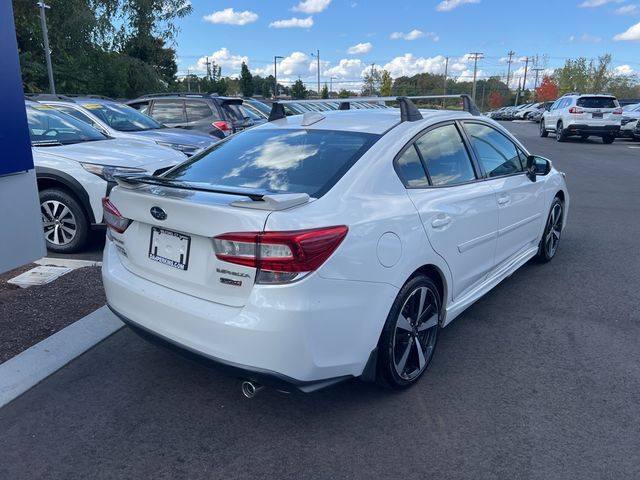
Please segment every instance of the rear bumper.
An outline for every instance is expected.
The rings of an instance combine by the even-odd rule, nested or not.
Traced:
[[[565,126],[564,131],[566,135],[585,135],[602,136],[617,135],[620,129],[620,125],[593,125],[573,123]]]
[[[397,294],[397,288],[387,284],[325,279],[315,273],[296,283],[278,286],[254,286],[245,307],[230,307],[188,295],[134,275],[123,266],[112,242],[106,241],[103,265],[103,280],[108,304],[113,311],[139,333],[164,345],[223,368],[242,378],[247,378],[267,384],[291,385],[305,392],[345,378],[360,376],[377,342],[388,312]]]

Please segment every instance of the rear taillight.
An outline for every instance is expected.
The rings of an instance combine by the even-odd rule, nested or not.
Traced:
[[[578,107],[573,107],[569,108],[569,113],[574,114],[583,114],[584,112],[582,108]]]
[[[612,114],[616,115],[620,115],[623,114],[623,110],[622,108],[618,108],[614,110],[613,109]]]
[[[212,126],[223,132],[226,135],[230,135],[233,131],[233,127],[231,123],[226,121],[217,121],[212,123]]]
[[[297,278],[302,274],[317,270],[331,255],[342,242],[348,231],[346,225],[316,229],[292,231],[268,232],[256,232],[228,233],[214,237],[213,241],[217,258],[226,262],[257,268],[259,272],[256,278],[258,283],[285,283]]]
[[[114,231],[121,234],[125,231],[131,222],[131,220],[123,217],[115,206],[110,201],[108,197],[104,197],[102,200],[103,212],[103,218],[108,227]]]

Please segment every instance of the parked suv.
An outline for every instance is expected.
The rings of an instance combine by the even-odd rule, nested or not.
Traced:
[[[220,139],[249,127],[255,124],[240,107],[244,101],[240,98],[224,97],[214,94],[181,93],[169,93],[165,94],[153,94],[140,97],[127,103],[132,107],[150,116],[159,122],[168,126],[201,131]]]
[[[152,118],[128,106],[105,97],[89,96],[75,96],[42,94],[30,98],[68,114],[85,122],[109,136],[115,138],[133,138],[139,140],[152,142],[178,150],[189,157],[212,145],[216,140],[201,132],[166,127]]]
[[[623,111],[614,95],[606,94],[590,94],[570,93],[559,98],[551,107],[549,111],[544,113],[540,123],[540,137],[547,137],[550,132],[555,132],[556,140],[563,143],[568,136],[578,136],[585,140],[590,136],[600,136],[604,144],[612,144],[619,132]]]

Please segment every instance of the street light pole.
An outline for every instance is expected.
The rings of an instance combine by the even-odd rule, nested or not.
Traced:
[[[50,93],[55,94],[55,87],[53,75],[52,64],[50,54],[50,50],[48,37],[48,33],[46,21],[45,8],[51,8],[43,2],[45,1],[40,1],[35,4],[39,7],[40,11],[40,16],[43,39],[43,44],[44,48],[48,74],[50,89]]]
[[[311,53],[312,58],[314,55],[317,59],[317,93],[319,97],[320,95],[320,54],[319,49],[318,49],[316,54]]]
[[[281,56],[274,56],[274,88],[273,92],[274,96],[274,99],[277,99],[278,94],[277,73],[277,60],[280,59],[285,58]]]

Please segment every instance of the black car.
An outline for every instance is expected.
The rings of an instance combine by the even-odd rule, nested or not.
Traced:
[[[152,117],[159,122],[167,126],[201,131],[218,138],[223,138],[231,134],[253,126],[254,122],[241,107],[243,99],[234,97],[223,97],[216,94],[182,93],[166,93],[145,95],[134,100],[127,102],[128,105]]]

